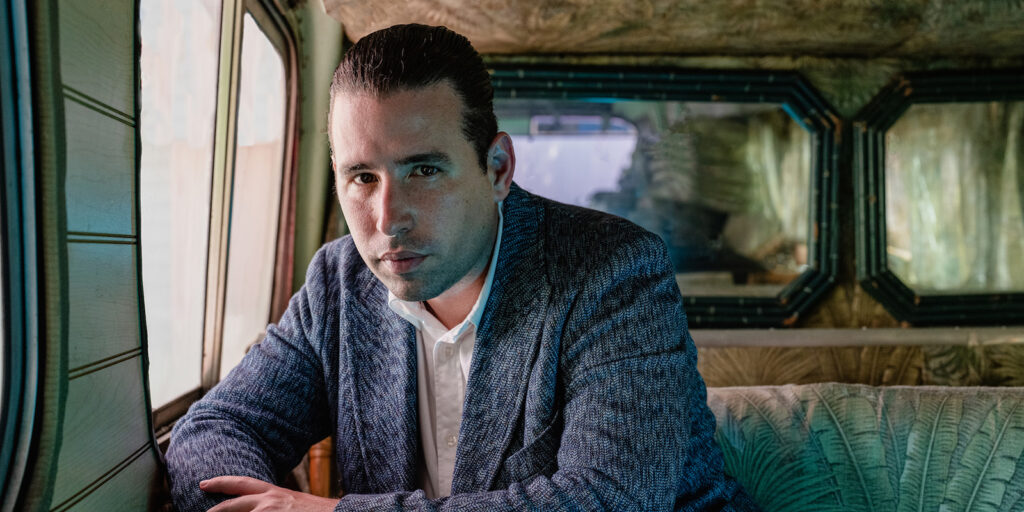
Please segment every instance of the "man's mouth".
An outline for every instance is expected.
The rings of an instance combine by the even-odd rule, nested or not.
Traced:
[[[383,266],[394,274],[402,274],[410,272],[417,268],[425,259],[427,255],[422,254],[411,251],[389,251],[381,256],[380,260]]]

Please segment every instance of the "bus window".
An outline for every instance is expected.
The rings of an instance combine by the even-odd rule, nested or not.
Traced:
[[[280,230],[281,216],[291,214],[286,174],[289,148],[289,82],[287,68],[290,39],[277,31],[281,26],[274,14],[256,3],[224,3],[218,0],[177,4],[147,0],[141,4],[142,158],[140,174],[143,287],[145,296],[150,365],[150,383],[154,422],[159,435],[199,397],[240,361],[247,349],[262,336],[276,302],[275,282],[288,283],[292,276],[279,272],[281,264],[290,264],[290,246]]]
[[[224,376],[240,361],[247,348],[260,339],[270,316],[275,266],[275,243],[277,238],[284,163],[286,101],[285,66],[275,47],[248,12],[244,18],[241,55],[241,71],[230,227],[227,283],[225,301],[220,375]]]
[[[141,167],[140,172],[142,269],[150,362],[149,370],[152,406],[157,409],[180,397],[200,388],[201,377],[208,241],[221,17],[221,2],[217,0],[194,2],[165,2],[145,0],[140,4],[141,40]]]

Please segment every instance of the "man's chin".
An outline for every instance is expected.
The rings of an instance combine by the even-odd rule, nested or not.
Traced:
[[[426,301],[432,299],[440,294],[440,292],[434,292],[428,285],[417,280],[406,279],[394,276],[377,276],[381,281],[392,294],[401,300],[409,302],[415,302]]]

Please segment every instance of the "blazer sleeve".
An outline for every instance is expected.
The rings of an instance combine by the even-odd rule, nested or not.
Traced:
[[[268,326],[266,338],[251,349],[236,368],[190,409],[174,426],[166,458],[173,502],[181,512],[204,511],[228,497],[209,495],[198,488],[200,480],[223,475],[248,476],[275,483],[299,461],[311,444],[327,436],[330,423],[321,358],[318,349],[325,317],[321,312],[328,275],[324,268],[325,249],[320,250],[309,267],[306,284],[291,300],[286,312],[278,324]]]
[[[687,330],[682,302],[663,242],[647,232],[617,247],[591,267],[577,269],[579,289],[566,314],[561,349],[561,383],[565,386],[562,413],[564,424],[557,453],[557,469],[552,475],[535,475],[501,490],[460,494],[431,501],[421,492],[372,495],[350,495],[343,497],[335,510],[440,510],[445,511],[566,510],[758,510],[738,485],[723,474],[721,454],[713,439],[715,419],[706,405],[706,389],[696,369],[696,350]]]

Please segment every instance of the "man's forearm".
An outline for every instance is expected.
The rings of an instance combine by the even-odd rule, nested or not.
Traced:
[[[346,495],[339,502],[334,511],[429,511],[433,512],[462,511],[498,512],[516,510],[541,510],[548,511],[571,510],[638,510],[640,506],[622,492],[610,488],[607,478],[592,470],[567,470],[557,472],[550,477],[536,476],[522,483],[514,483],[506,489],[484,492],[464,493],[429,501],[423,491],[390,493],[371,495]]]

